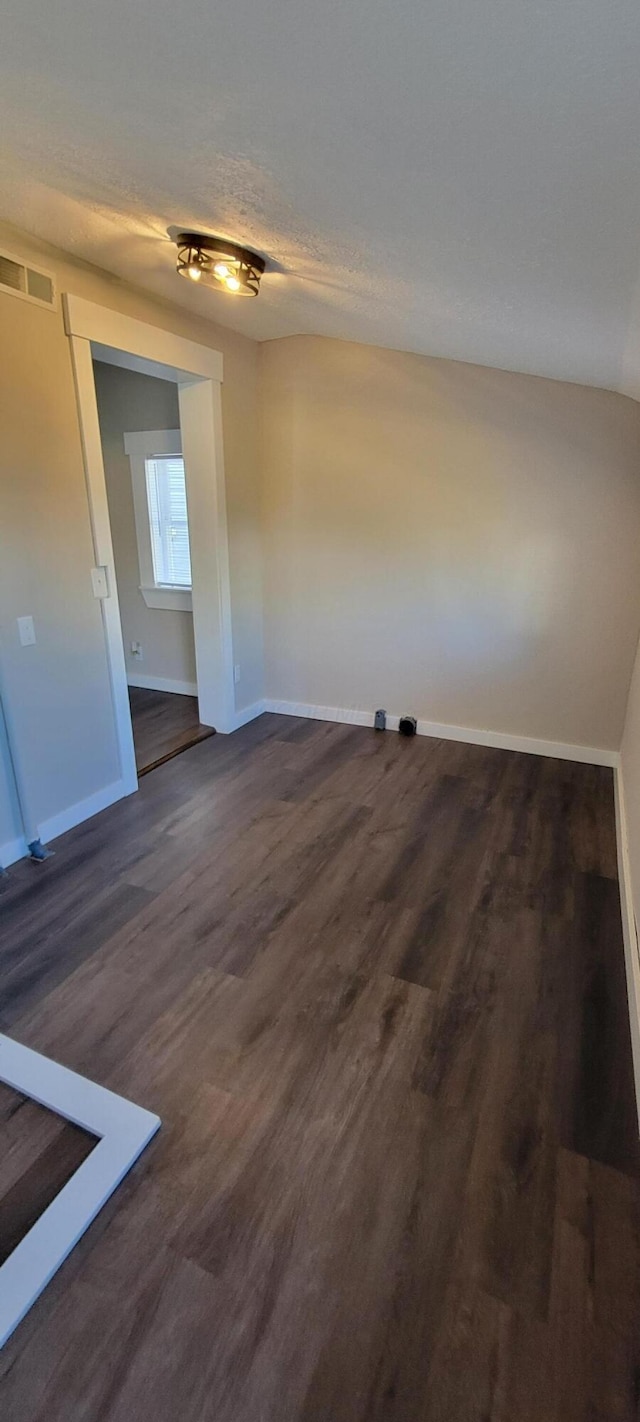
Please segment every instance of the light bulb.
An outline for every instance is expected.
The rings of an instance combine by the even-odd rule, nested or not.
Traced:
[[[228,290],[236,292],[240,290],[240,282],[237,277],[233,276],[226,277],[226,285]]]
[[[230,270],[228,266],[225,262],[217,262],[214,267],[214,272],[217,277],[221,279],[226,279],[230,274]]]
[[[199,266],[193,265],[189,265],[188,270],[188,274],[191,279],[196,282],[200,280],[201,276],[201,270]]]

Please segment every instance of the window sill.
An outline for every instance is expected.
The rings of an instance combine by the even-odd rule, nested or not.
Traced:
[[[192,594],[191,589],[166,587],[145,587],[141,586],[140,591],[148,607],[156,609],[175,610],[187,612],[192,612]]]

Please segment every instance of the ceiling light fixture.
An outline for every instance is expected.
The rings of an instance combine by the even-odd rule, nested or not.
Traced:
[[[223,238],[181,231],[176,238],[178,252],[177,271],[181,275],[208,285],[219,287],[236,295],[258,296],[261,277],[265,269],[265,260],[250,250]]]

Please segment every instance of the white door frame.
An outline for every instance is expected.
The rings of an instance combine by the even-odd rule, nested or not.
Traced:
[[[223,734],[236,728],[231,603],[221,405],[222,355],[214,350],[68,293],[63,296],[65,327],[70,341],[96,565],[107,569],[109,595],[102,599],[103,620],[124,795],[138,788],[125,661],[93,367],[93,356],[177,383],[188,499],[193,587],[192,601],[200,720]]]

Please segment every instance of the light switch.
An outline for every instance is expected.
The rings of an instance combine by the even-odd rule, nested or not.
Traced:
[[[94,597],[98,599],[106,599],[109,595],[108,568],[104,565],[92,567],[91,574]]]
[[[18,630],[20,643],[23,646],[35,645],[36,641],[34,622],[32,616],[22,616],[17,619]]]

